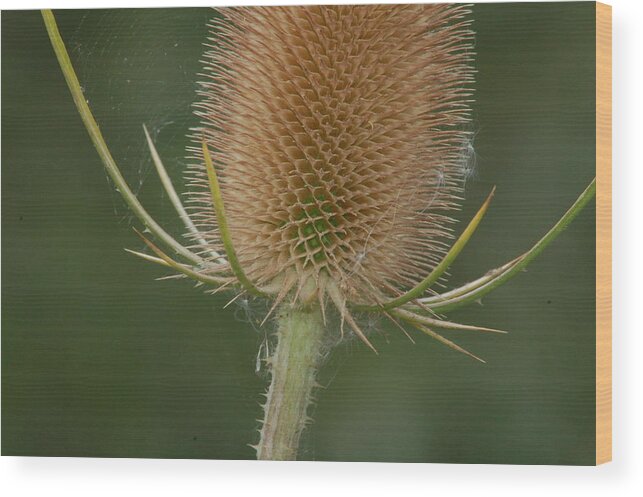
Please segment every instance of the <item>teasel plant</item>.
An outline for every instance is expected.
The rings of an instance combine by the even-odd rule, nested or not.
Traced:
[[[220,9],[211,23],[196,111],[202,124],[192,131],[185,208],[146,129],[144,134],[165,191],[187,229],[184,244],[168,233],[145,209],[125,181],[90,110],[51,11],[42,12],[47,31],[80,116],[116,188],[146,230],[138,233],[150,251],[127,251],[207,287],[209,292],[229,292],[232,301],[252,297],[268,301],[262,326],[274,326],[274,351],[265,359],[270,375],[257,449],[257,459],[296,460],[301,433],[310,420],[308,414],[318,371],[331,348],[343,340],[355,336],[377,355],[363,324],[372,316],[383,316],[408,336],[417,331],[479,362],[485,361],[446,337],[452,331],[504,333],[500,330],[448,321],[446,312],[476,301],[519,273],[556,238],[595,195],[595,179],[547,233],[526,252],[462,286],[441,292],[436,289],[483,219],[494,194],[494,189],[456,239],[454,213],[461,207],[469,151],[474,80],[472,16],[467,6],[453,4],[411,5],[315,6]]]

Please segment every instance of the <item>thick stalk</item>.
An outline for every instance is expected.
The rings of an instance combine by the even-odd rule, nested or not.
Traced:
[[[269,361],[271,370],[271,380],[264,409],[264,416],[260,441],[257,447],[257,458],[261,460],[295,460],[301,434],[308,420],[307,410],[310,403],[312,390],[316,383],[316,372],[322,361],[324,326],[319,308],[297,309],[283,307],[279,314],[278,340],[275,352]]]

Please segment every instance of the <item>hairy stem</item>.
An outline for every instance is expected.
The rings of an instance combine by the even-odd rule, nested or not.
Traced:
[[[311,392],[316,383],[316,374],[322,360],[323,339],[324,329],[321,312],[318,308],[298,309],[283,307],[279,314],[278,342],[274,353],[269,361],[271,368],[271,381],[267,394],[267,400],[264,406],[264,416],[260,441],[256,448],[258,460],[296,460],[300,436],[308,420],[307,409],[311,401]]]

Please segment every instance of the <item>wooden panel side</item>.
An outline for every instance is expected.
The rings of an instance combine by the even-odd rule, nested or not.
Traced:
[[[611,193],[612,189],[611,176],[611,120],[612,66],[611,6],[596,2],[596,169],[597,173],[596,218],[596,409],[596,464],[601,464],[612,460],[612,349],[611,336],[612,330],[611,295],[612,291],[611,256]]]

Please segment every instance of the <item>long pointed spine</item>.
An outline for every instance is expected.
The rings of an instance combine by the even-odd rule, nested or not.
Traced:
[[[495,192],[495,187],[494,187],[478,211],[469,223],[461,235],[438,265],[417,285],[413,288],[399,297],[384,303],[380,306],[355,306],[357,310],[366,311],[376,311],[378,307],[385,311],[388,311],[399,307],[413,300],[420,298],[442,276],[463,250],[485,215]]]
[[[516,259],[514,264],[506,264],[506,269],[487,282],[471,291],[443,301],[436,300],[427,305],[432,310],[443,312],[450,311],[479,299],[496,288],[505,283],[524,269],[553,241],[560,235],[594,197],[596,192],[596,181],[595,177],[588,186],[569,209],[545,235],[529,250]]]
[[[79,114],[102,161],[105,168],[126,203],[143,224],[160,240],[177,253],[194,263],[201,263],[201,258],[184,247],[158,225],[141,204],[129,187],[116,164],[88,105],[83,93],[66,48],[58,29],[54,16],[51,10],[46,9],[41,11],[48,34],[60,66]]]
[[[265,296],[265,293],[255,287],[253,283],[249,280],[242,267],[236,253],[228,226],[221,192],[219,183],[215,169],[209,153],[208,145],[203,141],[202,146],[203,156],[208,176],[213,207],[216,214],[218,227],[225,250],[228,262],[233,272],[241,284],[249,293],[259,296]]]

